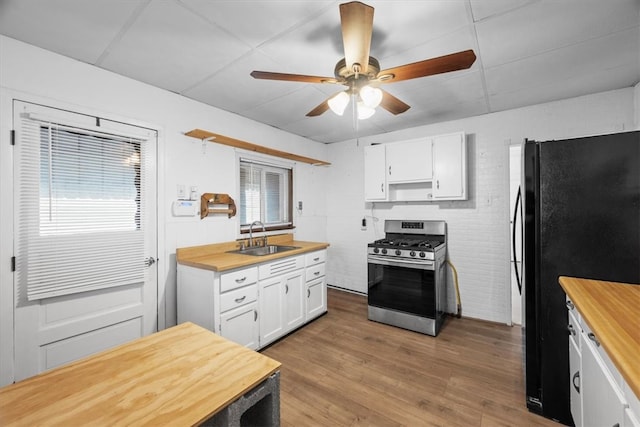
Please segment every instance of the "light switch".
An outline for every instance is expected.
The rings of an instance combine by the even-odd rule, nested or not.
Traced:
[[[177,199],[186,199],[186,188],[184,184],[177,184]]]

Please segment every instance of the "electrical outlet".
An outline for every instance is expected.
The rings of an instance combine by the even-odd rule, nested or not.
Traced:
[[[300,210],[300,212],[303,208],[303,203],[302,201],[298,201],[298,210]]]
[[[190,189],[190,200],[197,200],[198,188],[197,186],[191,186]]]

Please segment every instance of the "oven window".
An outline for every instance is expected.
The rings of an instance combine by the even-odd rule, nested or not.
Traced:
[[[435,285],[435,276],[434,271],[395,266],[391,266],[368,263],[368,305],[385,308],[429,318],[435,318],[436,312]]]

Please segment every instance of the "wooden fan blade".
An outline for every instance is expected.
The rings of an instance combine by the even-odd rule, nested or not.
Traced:
[[[360,73],[366,73],[368,69],[370,48],[373,26],[373,20],[374,8],[356,1],[339,5],[340,11],[345,59],[347,68],[353,71],[353,64],[360,64]]]
[[[311,83],[339,83],[335,78],[329,77],[314,76],[294,74],[282,73],[271,72],[263,71],[253,71],[249,74],[253,77],[257,79],[263,79],[274,80],[289,81]]]
[[[411,107],[399,99],[387,92],[382,89],[383,97],[380,106],[395,115],[402,113],[408,110]]]
[[[472,49],[438,57],[429,59],[380,71],[378,77],[382,83],[389,83],[455,71],[470,68],[477,58]]]
[[[308,117],[313,117],[321,115],[329,109],[328,98],[305,115]]]

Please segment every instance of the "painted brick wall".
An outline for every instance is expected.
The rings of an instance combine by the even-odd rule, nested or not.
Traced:
[[[366,294],[366,243],[384,236],[383,225],[385,219],[421,219],[444,220],[448,223],[448,257],[458,270],[463,316],[507,323],[511,320],[509,248],[509,144],[522,142],[525,138],[543,140],[618,132],[635,128],[634,87],[524,108],[420,127],[329,145],[329,160],[332,164],[327,183],[327,238],[331,245],[328,252],[327,281],[331,285]],[[363,147],[372,143],[391,143],[416,137],[443,134],[457,131],[466,131],[468,144],[468,169],[470,197],[468,201],[432,203],[409,202],[399,203],[365,203],[363,192]],[[451,270],[448,271],[449,312],[455,312],[455,298]],[[360,230],[362,217],[367,219],[368,225],[365,231]]]

